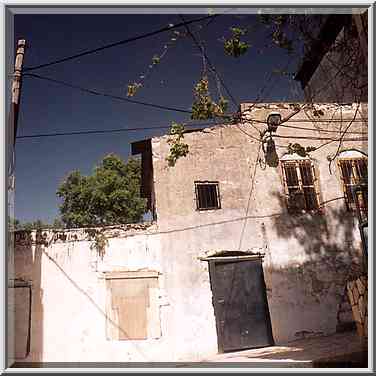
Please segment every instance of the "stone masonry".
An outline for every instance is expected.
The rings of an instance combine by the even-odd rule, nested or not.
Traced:
[[[357,330],[358,334],[362,339],[366,340],[368,337],[368,287],[367,277],[364,275],[356,279],[348,282],[347,287],[348,296],[352,307],[353,316],[356,323]]]

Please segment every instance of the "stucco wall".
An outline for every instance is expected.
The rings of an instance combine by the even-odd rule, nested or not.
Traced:
[[[184,135],[190,150],[187,157],[179,159],[175,167],[169,167],[165,159],[168,154],[167,137],[153,138],[152,146],[157,216],[157,223],[148,228],[144,225],[106,229],[109,242],[102,260],[84,230],[73,230],[62,233],[46,232],[46,238],[17,238],[15,252],[15,278],[32,281],[33,300],[32,307],[31,354],[22,361],[65,362],[86,362],[173,361],[199,360],[217,352],[217,335],[207,261],[200,261],[199,257],[225,251],[247,250],[265,253],[264,270],[274,341],[278,343],[306,336],[332,333],[336,330],[338,312],[345,293],[346,280],[359,270],[360,237],[353,216],[345,212],[343,200],[335,200],[343,195],[337,169],[334,162],[330,174],[326,155],[336,153],[337,143],[329,144],[312,153],[312,159],[319,177],[321,201],[329,201],[320,215],[291,216],[286,210],[279,167],[262,167],[263,151],[259,152],[258,133],[254,127],[262,129],[266,125],[259,123],[219,127]],[[158,302],[161,330],[161,338],[135,341],[106,340],[106,290],[104,272],[142,269],[153,270],[160,273]],[[197,179],[218,181],[221,198],[221,210],[196,211],[194,183]],[[298,121],[314,118],[313,110],[306,108],[295,115],[287,124],[300,127],[340,129],[341,123],[307,122]],[[292,112],[292,105],[253,105],[250,117],[265,121],[268,111],[280,111],[283,117]],[[314,135],[322,137],[334,134],[280,127],[276,135]],[[325,114],[320,118],[341,117],[338,105],[319,107]],[[352,119],[355,110],[354,106],[342,107],[342,118]],[[367,150],[367,144],[344,141],[344,145]],[[328,141],[300,140],[303,145],[321,145]],[[276,144],[283,146],[294,140],[275,137]],[[364,129],[364,124],[355,121],[350,130]],[[277,151],[280,158],[287,149],[278,147]]]
[[[158,237],[150,235],[156,230],[153,226],[145,230],[127,230],[105,231],[109,240],[103,259],[97,253],[92,241],[88,240],[85,231],[75,230],[59,233],[68,237],[63,240],[57,239],[59,235],[48,231],[42,233],[47,235],[45,242],[35,241],[35,232],[31,239],[25,234],[19,233],[15,251],[16,277],[32,281],[33,300],[32,307],[31,354],[25,359],[17,359],[17,361],[48,362],[108,362],[153,361],[170,359],[170,355],[165,347],[165,338],[129,341],[106,340],[106,288],[104,272],[119,271],[153,270],[160,273],[159,278],[158,308],[162,333],[166,322],[163,318],[169,303],[165,297],[163,286],[164,282],[164,274],[161,270],[159,242]]]
[[[264,123],[246,123],[239,125],[218,127],[184,135],[184,140],[189,146],[189,156],[178,160],[175,167],[168,167],[165,158],[168,154],[167,136],[152,139],[155,190],[158,224],[161,231],[169,232],[161,240],[162,259],[171,261],[178,273],[171,275],[170,286],[185,280],[178,292],[172,287],[167,287],[170,297],[177,301],[182,311],[188,312],[192,310],[192,291],[204,291],[199,301],[201,311],[208,313],[208,323],[214,322],[209,282],[205,276],[206,263],[197,259],[206,252],[224,250],[260,250],[265,253],[264,267],[274,340],[278,343],[310,335],[328,334],[336,330],[339,306],[344,298],[346,278],[359,271],[360,239],[354,216],[346,212],[343,200],[338,200],[343,194],[338,170],[334,161],[329,172],[327,156],[334,155],[338,147],[337,141],[324,146],[311,154],[319,180],[321,203],[333,200],[325,205],[322,214],[294,216],[287,213],[283,192],[280,166],[260,168],[259,159],[263,159],[263,151],[259,155],[258,131],[254,128],[265,129]],[[313,109],[303,108],[287,124],[297,127],[335,130],[344,129],[356,112],[356,105],[342,106],[329,104],[316,106],[314,110],[323,110],[323,115],[318,117],[313,114]],[[221,210],[196,211],[194,182],[199,180],[218,181],[221,200]],[[279,127],[276,135],[288,138],[274,138],[277,145],[286,146],[290,142],[299,142],[304,146],[322,146],[329,140],[289,140],[289,136],[339,137],[339,134]],[[265,121],[269,111],[279,111],[283,117],[292,114],[294,106],[286,104],[260,104],[252,107],[250,118]],[[366,131],[366,124],[358,121],[361,117],[359,111],[350,131]],[[346,142],[342,147],[355,147],[366,152],[368,145],[364,142]],[[214,327],[211,337],[206,337],[214,351],[215,345]],[[190,330],[199,332],[201,328],[198,323],[192,322]],[[277,152],[280,158],[287,150],[277,146]],[[328,123],[321,121],[333,118],[338,122]],[[189,341],[190,335],[183,333],[184,338]],[[243,111],[249,106],[243,105]],[[311,119],[315,122],[303,122]]]

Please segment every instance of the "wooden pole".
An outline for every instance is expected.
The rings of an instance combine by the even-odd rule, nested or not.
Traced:
[[[22,69],[25,50],[26,41],[22,39],[18,41],[14,69],[14,73],[12,81],[12,93],[10,115],[10,122],[9,124],[12,138],[13,146],[15,145],[15,140],[16,140],[18,120],[20,99],[22,80]]]
[[[26,41],[22,39],[23,40],[18,40],[15,61],[14,68],[14,72],[12,80],[11,95],[11,102],[8,125],[8,132],[9,136],[8,141],[8,189],[9,193],[14,192],[15,187],[14,186],[15,182],[14,181],[15,149],[15,145],[17,130],[17,126],[18,120],[21,89],[22,79],[22,72],[23,62],[25,50]]]

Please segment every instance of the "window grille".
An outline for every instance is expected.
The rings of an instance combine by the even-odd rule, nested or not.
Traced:
[[[356,211],[356,198],[358,198],[359,208],[367,216],[368,208],[368,167],[366,158],[354,158],[352,159],[339,159],[338,161],[346,204],[349,211]]]
[[[286,191],[288,207],[289,211],[294,212],[311,211],[319,209],[319,205],[318,194],[315,185],[316,179],[313,164],[308,160],[301,161],[290,161],[282,162],[282,168],[284,176],[285,191]]]
[[[201,210],[220,209],[219,187],[218,182],[195,182],[196,202],[197,210]]]

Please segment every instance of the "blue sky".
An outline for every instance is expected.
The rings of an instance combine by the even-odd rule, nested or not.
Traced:
[[[58,214],[58,201],[55,191],[62,179],[71,171],[77,169],[87,175],[105,154],[113,152],[126,159],[130,156],[130,143],[167,132],[165,130],[139,131],[132,132],[22,139],[16,141],[16,184],[15,217],[23,221],[42,220],[50,223]],[[23,82],[18,129],[18,136],[46,133],[167,126],[173,121],[189,121],[189,115],[149,108],[104,97],[91,95],[49,82],[27,77]],[[177,14],[134,15],[15,15],[15,39],[24,38],[27,43],[24,66],[32,66],[148,32],[182,21]],[[289,58],[285,51],[275,48],[258,52],[269,40],[265,38],[264,29],[257,28],[247,36],[252,46],[247,54],[237,59],[225,55],[220,37],[228,35],[230,26],[249,26],[255,23],[255,16],[224,15],[217,18],[200,33],[211,61],[238,102],[254,101],[266,84],[262,101],[274,101],[297,100],[300,93],[299,85],[288,78],[274,75],[269,79],[271,71],[286,66]],[[154,54],[160,54],[165,44],[170,40],[172,32],[165,32],[152,37],[116,47],[66,62],[33,71],[34,73],[115,95],[125,96],[128,83],[136,81],[147,69]],[[192,89],[202,72],[202,58],[191,38],[182,38],[169,51],[152,73],[134,99],[189,110],[193,100]],[[293,73],[299,59],[295,57],[288,68]],[[211,80],[210,87],[214,98],[217,94],[215,81]],[[202,17],[196,14],[183,16],[187,19]],[[192,31],[197,30],[198,25],[191,25]]]

